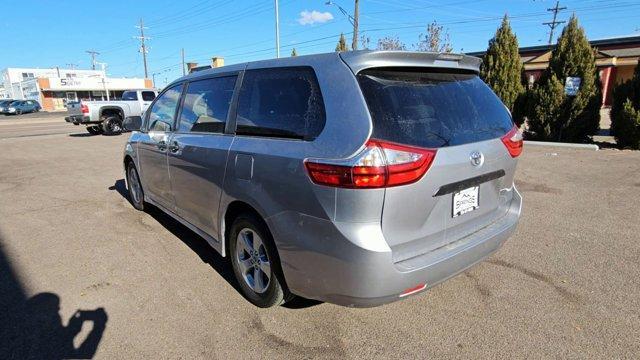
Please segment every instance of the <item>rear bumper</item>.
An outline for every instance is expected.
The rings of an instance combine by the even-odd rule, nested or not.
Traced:
[[[424,284],[427,289],[469,268],[497,251],[515,230],[521,211],[521,196],[514,187],[512,200],[505,215],[487,226],[471,234],[432,251],[400,262],[393,262],[391,251],[378,246],[362,245],[381,236],[381,229],[377,235],[374,228],[380,229],[379,224],[342,224],[298,214],[283,213],[266,220],[274,233],[286,282],[290,290],[295,294],[344,306],[363,307],[377,306],[401,299],[400,294],[406,290]]]
[[[65,117],[65,121],[68,122],[72,123],[76,125],[81,124],[90,124],[99,123],[99,120],[98,122],[92,121],[91,120],[89,116],[77,115],[73,115]]]

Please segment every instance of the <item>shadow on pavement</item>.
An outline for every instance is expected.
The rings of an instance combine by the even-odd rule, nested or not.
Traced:
[[[86,132],[84,133],[74,133],[67,135],[70,137],[89,137],[96,136],[98,135],[94,135]]]
[[[188,246],[193,251],[199,256],[202,261],[208,264],[215,270],[239,293],[244,297],[240,289],[234,274],[230,263],[227,258],[222,257],[217,251],[212,248],[206,240],[161,210],[149,204],[145,204],[145,212],[155,219],[159,223]],[[323,303],[319,301],[297,297],[293,300],[283,305],[285,308],[294,309],[299,309],[311,307]],[[119,179],[109,189],[118,193],[130,203],[130,200],[124,179]]]
[[[108,320],[107,314],[103,308],[98,308],[94,310],[77,310],[64,327],[59,313],[60,305],[60,299],[58,295],[48,292],[39,293],[28,299],[0,243],[0,359],[55,359],[78,358],[83,359],[92,358],[96,352]],[[78,347],[74,347],[74,339],[80,332],[84,322],[92,322],[91,330]]]

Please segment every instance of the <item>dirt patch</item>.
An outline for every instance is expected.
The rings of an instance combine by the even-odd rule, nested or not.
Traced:
[[[550,187],[544,184],[539,184],[527,182],[526,181],[516,180],[515,183],[518,190],[525,192],[533,192],[549,194],[561,194],[562,190]]]

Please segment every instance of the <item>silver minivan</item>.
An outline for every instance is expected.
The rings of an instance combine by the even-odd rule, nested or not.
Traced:
[[[221,254],[228,257],[244,297],[259,307],[275,306],[298,296],[347,306],[368,307],[395,301],[431,287],[467,269],[496,251],[517,227],[522,200],[514,185],[514,172],[524,141],[502,102],[478,76],[479,59],[463,55],[385,51],[352,51],[251,62],[196,72],[174,81],[156,98],[142,118],[127,118],[125,126],[134,131],[125,147],[124,164],[131,203],[139,210],[153,204],[204,238]]]

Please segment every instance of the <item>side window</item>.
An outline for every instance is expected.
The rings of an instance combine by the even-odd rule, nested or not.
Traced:
[[[278,68],[254,70],[249,70],[245,74],[238,102],[237,127],[236,133],[242,135],[248,135],[289,138],[311,140],[318,136],[324,127],[325,123],[325,109],[319,86],[313,69],[309,67],[293,67],[291,68]]]
[[[122,96],[122,100],[132,101],[134,100],[138,100],[137,93],[136,91],[125,91]]]
[[[149,111],[148,130],[151,131],[171,131],[174,122],[175,116],[183,86],[182,83],[169,89],[160,95]]]
[[[227,76],[190,82],[187,89],[184,102],[181,113],[179,127],[179,132],[204,132],[223,133],[237,76]]]
[[[151,91],[143,91],[142,94],[142,99],[145,101],[153,101],[155,98],[155,93]]]

